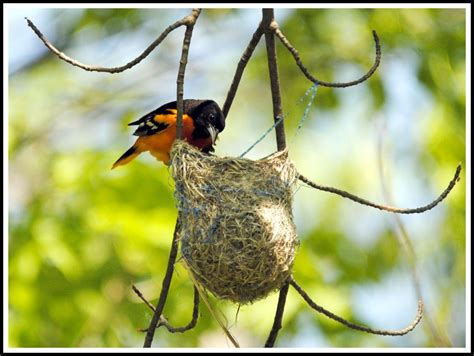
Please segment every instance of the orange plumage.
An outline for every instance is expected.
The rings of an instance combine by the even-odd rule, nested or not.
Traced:
[[[173,143],[176,137],[176,120],[177,116],[176,101],[166,104],[144,116],[138,120],[128,125],[139,125],[133,135],[139,136],[134,145],[127,151],[113,164],[112,169],[118,166],[127,164],[141,153],[148,151],[156,158],[168,165],[170,158],[170,151]],[[225,118],[219,106],[213,100],[202,100],[186,99],[184,103],[183,126],[183,134],[184,138],[187,142],[205,152],[213,151],[213,146],[218,135],[225,128]]]

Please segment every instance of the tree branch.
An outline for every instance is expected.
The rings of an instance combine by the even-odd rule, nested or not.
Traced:
[[[378,335],[391,336],[399,336],[404,335],[413,330],[417,325],[422,318],[423,310],[423,304],[421,300],[418,303],[418,309],[416,317],[414,321],[410,325],[405,328],[398,330],[384,330],[374,329],[352,323],[339,316],[336,315],[315,303],[301,287],[297,284],[295,280],[291,278],[290,283],[303,298],[307,302],[309,306],[318,312],[350,328],[361,331],[369,333]]]
[[[289,283],[287,281],[284,286],[280,290],[278,303],[273,325],[270,333],[264,346],[267,348],[273,347],[277,337],[279,331],[282,327],[282,319],[289,287]]]
[[[159,299],[156,307],[154,313],[153,317],[147,330],[146,339],[145,337],[144,347],[151,347],[155,331],[155,330],[162,315],[171,282],[178,250],[178,237],[181,223],[178,217],[176,224],[171,247],[168,262],[166,273],[162,283],[162,287]]]
[[[365,81],[373,75],[380,63],[381,57],[381,49],[379,39],[377,35],[376,31],[372,31],[375,43],[376,49],[376,53],[375,62],[366,74],[360,78],[356,80],[348,82],[340,83],[334,83],[322,81],[318,79],[311,75],[311,74],[304,65],[301,60],[298,52],[291,44],[278,27],[275,30],[275,34],[280,40],[283,44],[290,52],[295,60],[296,63],[307,79],[316,84],[324,87],[343,88],[353,86],[361,83]]]
[[[405,253],[405,257],[408,263],[417,299],[424,301],[420,277],[418,271],[417,257],[409,235],[400,216],[395,214],[393,217],[396,225],[393,230],[398,242]],[[433,319],[435,319],[431,312],[430,306],[424,302],[424,322],[432,336],[435,346],[440,347],[453,347],[446,332],[442,326]],[[384,135],[381,124],[379,126],[377,141],[377,164],[383,196],[388,203],[392,204],[393,200],[391,190],[384,174],[383,143]]]
[[[167,330],[171,333],[183,333],[195,327],[199,316],[199,293],[196,287],[194,287],[194,294],[193,309],[192,318],[190,322],[186,326],[182,327],[173,327],[163,315],[161,315],[158,323],[156,327],[157,329],[161,326],[165,326]],[[155,308],[143,295],[136,286],[132,285],[132,289],[143,302],[150,308],[153,313],[155,313]],[[148,327],[147,329],[139,329],[139,331],[146,332],[148,331]]]
[[[251,40],[244,52],[238,64],[229,90],[223,107],[223,111],[224,117],[227,117],[229,111],[236,94],[242,75],[247,64],[253,53],[263,34],[263,27],[261,23],[253,35]]]
[[[195,286],[194,289],[194,294],[193,307],[192,318],[191,320],[186,326],[182,327],[173,327],[167,322],[162,324],[166,327],[169,332],[174,333],[183,333],[195,327],[196,326],[199,315],[199,305],[200,299],[198,290]]]
[[[184,80],[184,76],[193,29],[197,19],[200,15],[201,9],[193,9],[192,14],[183,19],[186,25],[186,31],[184,36],[181,56],[177,79],[177,119],[176,136],[178,139],[183,137],[182,129],[183,125],[182,118],[184,109],[183,106]],[[178,250],[178,236],[181,223],[178,216],[175,228],[166,274],[163,283],[162,289],[159,300],[145,338],[144,347],[151,347],[155,330],[161,317],[162,311],[163,311],[171,281],[175,262]],[[194,327],[193,323],[194,321],[194,317],[190,325]]]
[[[132,285],[132,289],[135,293],[149,308],[153,313],[155,312],[155,308],[144,296],[138,288],[134,285]]]
[[[187,25],[190,16],[187,16],[182,19],[177,21],[166,28],[155,41],[146,48],[143,53],[123,66],[115,67],[106,67],[84,64],[68,56],[52,45],[49,41],[34,24],[30,19],[25,18],[28,25],[35,33],[49,50],[56,55],[62,60],[72,65],[87,71],[114,73],[119,73],[129,69],[141,62],[145,58],[165,39],[170,32],[183,25]]]
[[[186,29],[185,33],[182,47],[182,51],[178,73],[177,80],[177,110],[176,133],[176,139],[183,139],[183,122],[182,118],[184,110],[183,104],[184,86],[184,78],[187,61],[192,34],[194,27],[194,25],[200,15],[201,9],[193,9],[191,14],[186,19]]]
[[[427,205],[421,207],[415,208],[399,208],[377,204],[356,196],[348,192],[336,188],[323,186],[315,183],[311,181],[307,178],[300,174],[298,174],[298,179],[307,184],[311,187],[320,190],[336,194],[349,199],[358,203],[375,208],[381,210],[401,214],[407,214],[422,213],[429,210],[433,208],[443,200],[444,200],[460,179],[460,173],[462,169],[461,163],[457,167],[455,174],[453,178],[450,182],[448,186],[441,194],[437,199]]]
[[[278,26],[274,18],[274,9],[262,9],[262,23],[265,33],[266,46],[269,72],[271,88],[273,109],[274,119],[274,123],[281,121],[275,128],[276,134],[277,148],[279,152],[286,148],[286,142],[284,126],[284,121],[279,119],[283,116],[281,101],[280,84],[279,79],[278,66],[275,43],[273,30]]]
[[[279,152],[286,148],[286,142],[284,124],[282,118],[283,116],[281,98],[279,77],[277,56],[274,35],[274,28],[279,26],[274,19],[274,9],[262,9],[262,18],[261,25],[265,33],[265,37],[268,65],[271,89],[274,119],[274,123],[279,123],[275,127],[277,148]],[[264,347],[273,347],[277,337],[278,333],[282,326],[282,320],[289,286],[287,282],[280,290],[279,299],[272,329]]]

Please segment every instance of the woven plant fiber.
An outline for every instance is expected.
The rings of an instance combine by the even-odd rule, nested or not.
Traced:
[[[271,292],[281,288],[290,275],[298,243],[292,212],[292,201],[296,180],[296,171],[285,150],[256,161],[240,158],[218,157],[200,152],[192,146],[178,139],[172,148],[172,174],[175,181],[175,196],[179,213],[179,236],[183,260],[198,282],[217,297],[241,304],[246,304],[265,297]]]

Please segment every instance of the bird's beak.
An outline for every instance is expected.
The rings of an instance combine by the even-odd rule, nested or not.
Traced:
[[[215,143],[215,141],[219,132],[218,132],[214,126],[210,125],[206,127],[210,135],[212,142],[213,146]]]

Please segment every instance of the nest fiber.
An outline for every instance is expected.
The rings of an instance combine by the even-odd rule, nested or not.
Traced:
[[[208,290],[218,297],[242,304],[248,303],[264,297],[273,291],[280,289],[290,275],[297,245],[297,237],[291,209],[293,192],[296,181],[296,171],[285,150],[256,161],[240,158],[225,158],[204,154],[183,141],[176,141],[172,150],[172,172],[176,185],[175,196],[179,210],[181,251],[184,260],[196,279]]]

